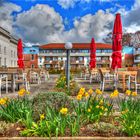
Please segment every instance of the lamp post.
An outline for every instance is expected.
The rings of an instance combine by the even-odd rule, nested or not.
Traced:
[[[69,86],[70,76],[70,49],[72,49],[72,43],[71,42],[67,42],[65,45],[66,53],[66,59],[67,57],[66,62],[66,82],[68,90],[69,90]]]

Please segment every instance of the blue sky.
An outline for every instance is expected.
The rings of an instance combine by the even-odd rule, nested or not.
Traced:
[[[1,0],[3,4],[2,4],[0,8],[3,12],[0,16],[1,20],[0,25],[5,28],[9,30],[11,33],[24,39],[25,42],[34,43],[64,42],[66,41],[79,42],[89,42],[92,37],[95,37],[96,40],[101,42],[104,37],[110,32],[112,31],[114,19],[117,12],[120,12],[122,16],[122,20],[123,26],[124,31],[133,32],[137,31],[140,26],[140,22],[139,17],[135,18],[135,17],[140,9],[140,0],[8,0],[5,2]]]
[[[132,0],[116,0],[109,2],[110,1],[100,0],[92,0],[88,2],[85,1],[81,2],[77,1],[73,7],[65,8],[65,9],[60,5],[58,4],[57,0],[10,0],[8,1],[16,4],[23,8],[22,9],[20,12],[26,11],[30,9],[31,7],[36,5],[37,4],[46,4],[54,8],[56,12],[60,13],[60,14],[63,18],[68,20],[69,24],[67,24],[64,22],[66,30],[67,30],[73,27],[73,22],[72,22],[75,18],[84,16],[85,15],[91,13],[89,14],[94,14],[96,12],[101,9],[104,10],[111,8],[115,6],[115,8],[110,12],[115,13],[120,7],[124,7],[128,10],[132,8],[131,7],[134,3],[136,1]],[[71,0],[66,0],[69,1]]]

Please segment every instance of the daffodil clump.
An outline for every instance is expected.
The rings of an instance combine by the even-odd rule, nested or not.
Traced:
[[[62,75],[57,79],[56,84],[56,88],[60,89],[67,90],[66,77],[65,75]],[[75,88],[76,86],[75,80],[74,82],[72,79],[72,75],[70,78],[70,82],[69,80],[70,84],[69,82],[70,90],[71,90]]]
[[[101,95],[102,93],[102,91],[100,89],[96,89],[95,92],[97,95]]]
[[[133,92],[129,90],[126,90],[125,94],[128,96],[137,96],[137,92]]]
[[[66,108],[62,108],[60,111],[61,114],[66,115],[68,113],[68,109]]]
[[[40,120],[44,120],[45,119],[45,115],[44,114],[40,114]]]
[[[18,93],[19,96],[23,96],[27,94],[30,94],[30,92],[25,90],[24,88],[23,88],[19,90]]]
[[[0,98],[0,105],[6,105],[6,103],[10,100],[6,97],[4,98]]]
[[[81,87],[76,97],[76,99],[80,101],[80,99],[81,101],[84,96],[86,99],[90,97],[93,93],[93,90],[91,89],[87,90],[89,91],[84,90],[86,89],[82,87],[82,89]]]
[[[110,94],[110,98],[113,98],[118,97],[119,94],[118,90],[114,90],[114,92]]]

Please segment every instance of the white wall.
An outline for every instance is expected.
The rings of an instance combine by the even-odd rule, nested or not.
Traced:
[[[6,60],[6,66],[9,67],[17,67],[17,45],[13,44],[15,43],[10,42],[10,38],[5,37],[3,34],[0,34],[0,52],[1,64],[0,64],[1,66],[5,66],[5,58]]]

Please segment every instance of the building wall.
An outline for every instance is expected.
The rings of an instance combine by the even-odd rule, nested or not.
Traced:
[[[134,54],[133,52],[134,58],[134,65],[139,66],[140,64],[140,47],[135,47],[134,50]]]
[[[133,52],[134,54],[134,48],[133,47],[123,46],[122,57],[123,55],[123,67],[130,67],[134,65],[134,57]]]
[[[24,54],[24,62],[25,68],[34,68],[32,67],[37,68],[38,68],[38,55],[36,54]],[[33,60],[32,58],[33,56]]]
[[[5,35],[1,32],[2,28],[0,28],[0,67],[2,66],[13,67],[17,67],[17,39],[15,42],[15,38],[13,42],[12,40],[11,42],[12,38],[11,36],[10,33],[6,33],[9,34],[9,35]]]
[[[33,46],[31,47],[25,47],[23,48],[24,52],[24,62],[25,68],[34,68],[32,67],[37,68],[38,68],[38,56],[39,50],[38,46]]]

